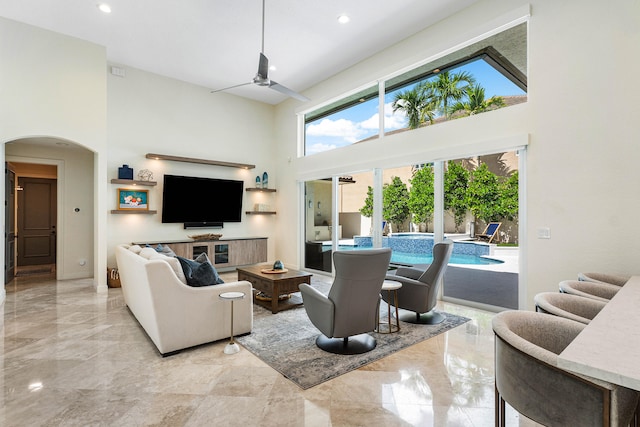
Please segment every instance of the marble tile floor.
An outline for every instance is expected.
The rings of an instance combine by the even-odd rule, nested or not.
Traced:
[[[0,380],[2,387],[0,417],[0,426],[341,426],[494,426],[493,346],[492,313],[443,302],[439,309],[470,317],[471,321],[448,332],[310,389],[303,391],[242,347],[240,353],[228,356],[223,353],[224,341],[197,347],[163,359],[124,304],[121,289],[113,288],[106,294],[96,294],[90,279],[57,281],[53,275],[18,277],[6,286],[7,298],[1,307]],[[537,425],[508,408],[507,426],[529,427]],[[236,273],[222,273],[224,281],[235,280]],[[331,280],[316,275],[313,280]]]

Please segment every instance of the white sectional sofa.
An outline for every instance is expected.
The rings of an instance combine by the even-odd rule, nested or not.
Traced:
[[[156,252],[153,248],[143,248],[120,244],[116,249],[116,257],[125,303],[163,356],[190,347],[219,340],[230,337],[231,317],[231,302],[219,298],[220,293],[236,291],[245,293],[244,299],[234,301],[234,336],[250,333],[253,325],[252,286],[247,280],[202,287],[188,287],[177,258],[169,257]]]

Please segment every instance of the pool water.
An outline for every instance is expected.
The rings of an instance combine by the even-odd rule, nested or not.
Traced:
[[[458,254],[452,254],[448,264],[484,265],[499,264],[503,262],[501,261],[472,255]],[[391,262],[402,264],[431,264],[433,260],[432,256],[419,254],[398,253],[394,251],[392,254]]]
[[[397,251],[392,251],[391,263],[412,265],[419,264],[431,264],[433,261],[433,257],[429,254],[405,253]],[[450,258],[449,264],[483,265],[500,264],[504,262],[502,261],[473,255],[459,254],[453,253]],[[347,245],[339,245],[338,250],[355,250],[370,249],[372,247]],[[331,250],[331,245],[323,245],[323,251]]]

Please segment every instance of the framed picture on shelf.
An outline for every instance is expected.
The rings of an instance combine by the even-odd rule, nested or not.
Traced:
[[[148,190],[133,190],[120,188],[118,191],[118,210],[149,210],[148,197]]]

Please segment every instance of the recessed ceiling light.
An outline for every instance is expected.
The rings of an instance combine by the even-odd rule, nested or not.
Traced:
[[[97,5],[98,9],[104,13],[111,13],[111,8],[108,4],[104,3],[101,3]]]
[[[276,71],[277,69],[278,68],[274,65],[271,65],[269,68],[270,71]]]
[[[338,22],[342,24],[345,24],[349,22],[350,20],[349,16],[343,14],[339,16],[338,17]]]

